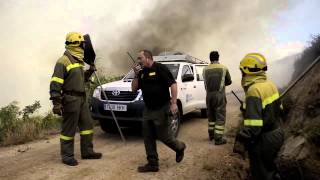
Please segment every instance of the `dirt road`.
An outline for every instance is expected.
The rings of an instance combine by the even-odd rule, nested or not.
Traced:
[[[126,145],[123,144],[118,134],[105,134],[98,126],[95,130],[94,146],[96,151],[102,152],[104,156],[102,160],[80,160],[79,149],[79,135],[76,136],[76,157],[79,161],[79,165],[75,167],[69,167],[60,163],[59,148],[59,139],[58,134],[46,140],[42,140],[22,145],[0,148],[0,179],[21,179],[25,180],[32,179],[66,179],[70,180],[87,179],[111,179],[116,180],[139,179],[206,179],[229,180],[244,179],[246,175],[247,163],[232,153],[234,129],[239,120],[238,104],[234,101],[233,97],[228,97],[227,118],[227,130],[228,144],[221,146],[216,146],[212,143],[208,141],[207,128],[207,119],[199,119],[200,113],[192,113],[184,117],[184,121],[180,130],[179,139],[185,141],[187,145],[184,160],[180,163],[175,163],[175,153],[158,141],[158,150],[160,162],[160,171],[155,173],[138,174],[136,170],[138,166],[146,163],[143,139],[140,133],[135,132],[131,129],[125,131],[127,141]]]

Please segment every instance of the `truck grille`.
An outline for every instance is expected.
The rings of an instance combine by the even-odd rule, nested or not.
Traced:
[[[124,91],[120,91],[120,94],[118,95],[117,96],[112,94],[112,91],[105,91],[105,92],[107,96],[108,100],[115,101],[132,101],[137,97],[138,93],[139,92]],[[105,100],[105,98],[102,92],[101,95],[101,99],[104,100]]]

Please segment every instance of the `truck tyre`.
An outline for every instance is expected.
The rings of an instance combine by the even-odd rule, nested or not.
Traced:
[[[207,109],[201,109],[201,118],[207,118]]]
[[[100,126],[102,130],[106,133],[113,133],[117,131],[117,129],[116,124],[112,122],[109,120],[103,119],[99,119]]]
[[[171,120],[170,127],[169,129],[174,136],[175,137],[177,137],[180,129],[181,118],[179,110],[175,115],[171,116],[169,116],[170,120]]]

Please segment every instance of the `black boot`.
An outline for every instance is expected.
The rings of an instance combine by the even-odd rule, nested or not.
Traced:
[[[218,138],[220,139],[215,139],[215,145],[222,145],[227,143],[227,140],[223,138]]]
[[[183,146],[181,150],[176,151],[176,162],[179,163],[183,160],[184,156],[184,151],[186,148],[185,142],[184,144],[182,141],[182,146]]]
[[[89,154],[81,155],[82,160],[83,159],[101,159],[102,157],[102,153],[93,152]]]
[[[78,163],[76,159],[74,159],[74,141],[72,140],[66,140],[60,139],[61,149],[61,153],[62,163],[63,163],[70,166],[74,166],[78,165]]]
[[[141,173],[150,172],[158,172],[159,170],[159,166],[154,164],[146,163],[148,164],[143,165],[145,166],[139,166],[137,170],[137,171]]]
[[[87,135],[81,135],[80,138],[81,157],[83,159],[101,159],[102,157],[102,153],[100,153],[94,152],[93,147],[92,138],[93,140],[93,135],[91,134]]]
[[[77,166],[78,164],[77,160],[73,158],[69,158],[71,159],[62,159],[62,163],[63,163],[70,166]]]

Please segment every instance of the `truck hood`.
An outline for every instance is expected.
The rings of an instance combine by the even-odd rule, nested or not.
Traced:
[[[104,84],[102,86],[105,91],[111,91],[115,90],[124,91],[131,91],[131,81],[127,81],[119,80],[120,81],[116,81]]]

